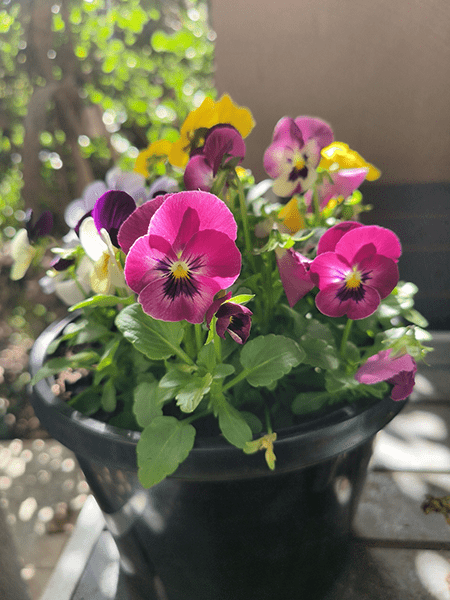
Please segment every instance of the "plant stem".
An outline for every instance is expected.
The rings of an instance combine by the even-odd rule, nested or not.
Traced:
[[[314,187],[313,192],[313,197],[314,211],[317,219],[316,226],[320,225],[320,224],[322,220],[320,207],[318,194],[317,189],[317,187]]]
[[[248,369],[244,369],[243,371],[236,376],[229,382],[223,386],[222,391],[225,391],[229,389],[241,381],[246,377],[248,373]]]
[[[195,337],[197,351],[197,355],[198,354],[203,346],[203,335],[202,328],[201,324],[196,324],[194,325]]]
[[[340,354],[343,360],[344,358],[345,360],[346,356],[347,344],[350,332],[353,324],[353,320],[352,319],[348,319],[344,329],[340,347]]]
[[[268,434],[274,433],[273,432],[272,424],[271,422],[270,413],[269,409],[267,405],[265,405],[264,409],[265,413],[266,429]]]
[[[245,245],[247,254],[253,270],[256,274],[256,269],[251,241],[249,228],[248,221],[247,208],[245,200],[243,187],[241,181],[236,173],[235,179],[237,183],[240,211],[243,228]]]

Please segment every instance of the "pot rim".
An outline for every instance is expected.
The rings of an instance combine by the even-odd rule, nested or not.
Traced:
[[[243,451],[231,445],[224,439],[219,437],[199,438],[187,458],[171,477],[183,479],[208,480],[218,480],[257,477],[280,474],[313,465],[348,451],[372,439],[405,405],[406,401],[394,401],[387,397],[363,409],[354,404],[340,407],[325,414],[308,418],[298,425],[278,430],[274,448],[277,459],[275,471],[269,471],[261,452],[245,456]],[[33,387],[31,398],[36,414],[50,434],[79,456],[107,465],[128,470],[137,470],[136,455],[136,446],[140,436],[139,432],[114,426],[84,415],[53,394],[50,377],[37,382]],[[78,314],[74,313],[48,326],[36,340],[30,352],[29,365],[31,376],[35,375],[45,361],[47,347]]]

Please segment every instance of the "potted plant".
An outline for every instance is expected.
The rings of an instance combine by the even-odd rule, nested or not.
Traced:
[[[30,356],[35,411],[46,428],[76,454],[121,549],[124,565],[143,597],[164,593],[169,600],[293,597],[300,589],[312,599],[335,577],[349,538],[351,520],[363,482],[374,436],[401,408],[413,387],[417,360],[425,355],[423,320],[413,309],[414,285],[399,282],[400,241],[390,229],[363,225],[356,219],[364,208],[358,188],[363,181],[377,178],[380,172],[347,146],[334,140],[330,125],[314,117],[282,118],[275,127],[273,139],[263,158],[269,179],[255,186],[251,174],[240,166],[245,156],[245,139],[254,125],[251,113],[224,96],[218,102],[208,99],[185,120],[178,141],[156,141],[138,156],[135,174],[112,172],[108,186],[88,188],[83,198],[67,207],[67,218],[73,229],[62,246],[52,248],[56,258],[44,281],[71,305],[69,318],[47,329],[36,342]],[[30,261],[47,245],[51,217],[46,213],[13,240],[14,278],[22,277]],[[62,395],[55,395],[55,375]]]

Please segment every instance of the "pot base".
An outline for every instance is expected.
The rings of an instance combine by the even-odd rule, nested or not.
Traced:
[[[344,564],[350,539],[351,523],[363,484],[372,449],[372,440],[355,449],[320,464],[292,473],[248,480],[203,482],[169,479],[148,490],[136,488],[136,473],[110,470],[79,457],[80,464],[103,511],[109,528],[116,540],[133,592],[133,600],[165,599],[172,600],[272,600],[276,598],[320,598],[332,584]],[[139,489],[122,505],[127,489]],[[111,496],[111,486],[124,493]]]

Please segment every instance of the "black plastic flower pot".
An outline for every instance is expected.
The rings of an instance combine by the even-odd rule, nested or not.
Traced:
[[[148,490],[142,488],[137,478],[136,449],[139,433],[114,427],[82,415],[52,393],[50,380],[42,380],[33,387],[32,401],[37,415],[48,432],[75,453],[120,550],[123,570],[132,582],[132,598],[180,600],[268,600],[292,598],[319,599],[336,577],[344,561],[350,538],[352,519],[365,478],[374,435],[398,413],[405,403],[384,399],[363,410],[353,406],[338,409],[322,417],[309,419],[294,428],[279,431],[275,447],[277,462],[273,472],[267,468],[262,453],[247,456],[218,437],[199,439],[187,459],[171,477]],[[35,342],[29,359],[32,376],[42,366],[49,344],[71,320],[66,319],[49,327]]]

